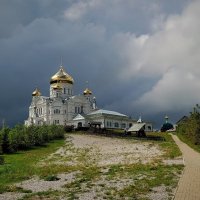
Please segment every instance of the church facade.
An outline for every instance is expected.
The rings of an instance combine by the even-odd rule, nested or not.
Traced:
[[[31,104],[29,108],[29,115],[27,120],[25,120],[25,125],[29,126],[32,125],[41,125],[45,124],[49,125],[53,124],[58,125],[72,125],[76,128],[81,126],[85,127],[89,126],[93,123],[97,123],[103,128],[107,128],[126,129],[132,126],[137,121],[130,118],[126,115],[113,111],[98,109],[96,105],[96,99],[93,95],[91,90],[88,87],[84,90],[82,95],[74,95],[73,87],[74,79],[66,72],[62,66],[56,74],[51,77],[50,82],[50,93],[49,97],[43,96],[37,87],[32,94],[32,99]]]

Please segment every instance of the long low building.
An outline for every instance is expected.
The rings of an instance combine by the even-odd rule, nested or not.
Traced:
[[[122,129],[128,131],[135,131],[135,127],[141,127],[143,128],[145,132],[149,132],[153,131],[153,126],[151,122],[143,122],[141,118],[141,117],[136,121],[137,120],[131,118],[126,115],[122,114],[118,112],[100,109],[97,110],[92,112],[86,115],[82,114],[78,114],[75,118],[68,123],[68,125],[72,125],[76,128],[81,127],[90,127],[91,125],[95,125],[102,128],[117,129]]]
[[[80,127],[88,127],[92,124],[98,124],[102,127],[100,128],[108,128],[121,129],[125,129],[130,128],[135,122],[136,124],[136,120],[133,119],[128,117],[127,115],[122,114],[118,112],[100,109],[98,109],[86,115],[82,114],[78,114],[74,119],[69,122],[69,124],[74,125],[75,128]]]

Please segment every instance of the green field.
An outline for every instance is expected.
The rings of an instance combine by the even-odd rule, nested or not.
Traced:
[[[42,176],[49,173],[48,168],[44,170],[37,167],[37,163],[42,159],[43,159],[48,155],[52,153],[61,146],[64,145],[64,140],[56,140],[50,143],[49,142],[46,146],[40,147],[36,147],[30,150],[26,151],[22,151],[12,154],[6,154],[4,155],[5,163],[4,165],[0,165],[0,192],[13,190],[11,189],[14,187],[9,187],[10,184],[24,180],[31,178],[33,175],[37,175]]]

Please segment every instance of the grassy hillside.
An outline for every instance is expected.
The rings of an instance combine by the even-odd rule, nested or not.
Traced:
[[[98,161],[98,156],[102,156],[95,149],[86,147],[82,148],[76,148],[67,135],[69,141],[57,140],[43,147],[35,147],[27,151],[22,151],[12,154],[5,154],[5,164],[0,167],[0,193],[11,192],[26,193],[28,194],[21,199],[48,199],[55,200],[61,197],[68,199],[77,199],[82,195],[89,193],[95,195],[94,199],[138,199],[148,200],[148,193],[154,193],[154,188],[160,187],[164,189],[164,194],[169,193],[169,199],[173,197],[173,189],[177,186],[178,178],[182,171],[183,165],[179,164],[167,165],[162,162],[162,160],[172,159],[181,155],[179,150],[169,134],[151,133],[146,138],[138,139],[137,137],[119,138],[117,139],[125,145],[130,143],[147,146],[151,149],[153,147],[159,148],[163,153],[161,156],[157,157],[149,163],[145,164],[141,162],[131,164],[127,162],[105,166],[100,166],[95,162]],[[22,187],[16,187],[14,183],[29,179],[35,176],[39,177],[42,180],[53,181],[61,173],[67,173],[65,174],[75,173],[73,181],[68,183],[62,187],[62,190],[49,190],[42,192],[34,192],[30,190],[23,189]],[[103,139],[112,141],[115,138],[101,137]],[[55,152],[60,148],[62,149],[61,154]],[[65,157],[62,153],[63,152],[67,153]],[[88,137],[100,137],[90,135]],[[50,156],[53,152],[53,157]]]
[[[191,147],[199,152],[200,152],[200,113],[200,109],[199,105],[196,105],[196,107],[194,107],[192,112],[190,113],[189,117],[178,125],[177,132],[178,137],[184,142],[188,144]]]
[[[60,146],[64,145],[64,140],[56,140],[41,147],[35,147],[30,150],[24,151],[20,151],[16,153],[10,154],[5,154],[4,157],[5,163],[4,165],[0,165],[0,192],[11,191],[16,190],[16,188],[11,185],[13,183],[28,179],[30,178],[34,175],[44,176],[47,174],[51,174],[52,169],[48,168],[41,168],[37,167],[37,163],[42,159],[43,159],[48,155],[56,151]],[[56,171],[56,168],[53,168],[54,171]]]

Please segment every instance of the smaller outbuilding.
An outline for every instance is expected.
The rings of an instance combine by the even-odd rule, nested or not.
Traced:
[[[177,126],[187,121],[188,120],[188,116],[184,116],[182,117],[176,122],[176,126]]]
[[[145,131],[145,125],[147,124],[143,123],[139,122],[141,123],[136,123],[131,126],[128,130],[127,132],[130,133],[137,133],[135,134],[139,137],[145,137],[146,136]]]

